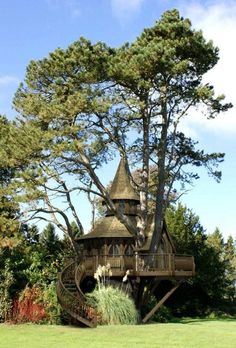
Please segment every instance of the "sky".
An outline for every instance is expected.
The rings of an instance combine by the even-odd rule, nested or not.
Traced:
[[[0,45],[1,49],[0,62],[0,114],[4,114],[12,119],[17,115],[12,108],[12,98],[20,82],[24,79],[26,68],[30,61],[43,58],[58,47],[65,48],[80,37],[85,37],[93,42],[102,41],[113,47],[119,46],[128,41],[132,42],[146,27],[152,27],[164,11],[175,8],[179,10],[182,16],[190,18],[194,28],[202,30],[206,39],[213,40],[214,44],[220,48],[220,62],[205,76],[205,81],[213,84],[217,93],[226,95],[226,100],[236,105],[235,83],[236,79],[236,66],[235,62],[236,50],[235,40],[236,34],[236,0],[214,0],[208,1],[174,0],[28,0],[0,0]],[[220,185],[202,171],[201,177],[181,200],[200,217],[201,222],[207,233],[212,233],[218,226],[225,239],[231,234],[236,238],[236,186],[235,182],[236,164],[236,117],[235,107],[226,113],[220,115],[214,120],[207,120],[196,113],[185,119],[182,127],[185,132],[199,141],[199,146],[209,152],[225,152],[225,161],[220,167],[223,174]],[[112,179],[116,170],[113,164],[98,173],[105,184]],[[78,203],[81,207],[86,206],[82,219],[85,229],[89,227],[89,206],[85,205],[82,198]]]

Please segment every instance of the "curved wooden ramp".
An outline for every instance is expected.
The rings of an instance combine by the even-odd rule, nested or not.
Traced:
[[[79,322],[89,327],[96,327],[96,313],[94,309],[86,305],[84,295],[81,290],[79,285],[83,278],[85,273],[85,270],[82,264],[79,264],[76,269],[76,263],[72,260],[63,270],[59,276],[59,279],[57,285],[57,294],[59,302],[65,311],[73,318]],[[91,317],[91,310],[94,313]]]

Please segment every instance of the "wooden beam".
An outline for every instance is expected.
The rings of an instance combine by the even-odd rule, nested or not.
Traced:
[[[142,321],[144,323],[146,323],[155,313],[168,298],[173,294],[176,289],[180,286],[181,282],[176,285],[168,292],[167,293],[153,308],[144,318]]]

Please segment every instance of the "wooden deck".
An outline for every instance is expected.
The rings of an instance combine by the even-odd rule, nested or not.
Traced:
[[[164,279],[169,277],[180,278],[187,278],[195,275],[195,269],[194,258],[193,256],[170,254],[140,254],[136,253],[132,256],[117,255],[113,256],[107,255],[83,256],[83,262],[87,275],[93,275],[99,265],[104,266],[109,264],[112,272],[112,277],[123,277],[128,270],[129,272],[129,276],[150,277],[159,277]]]

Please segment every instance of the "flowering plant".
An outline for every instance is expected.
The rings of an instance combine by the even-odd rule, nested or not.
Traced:
[[[111,277],[112,275],[111,267],[109,263],[106,265],[102,265],[104,266],[99,265],[94,275],[94,277],[97,281],[99,290],[102,287],[100,286],[105,286],[106,281],[106,277]]]

